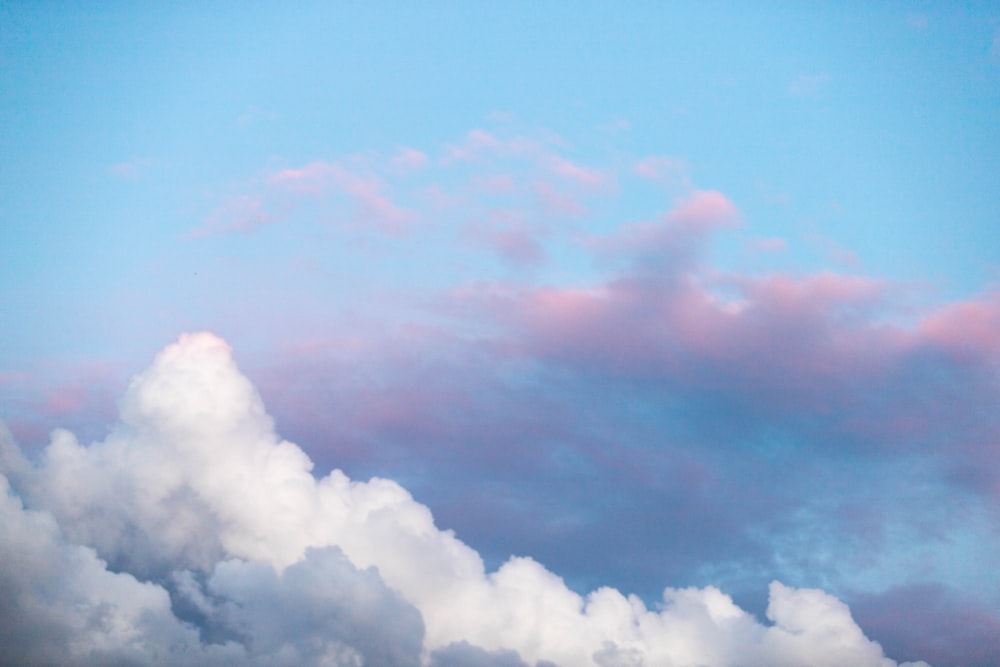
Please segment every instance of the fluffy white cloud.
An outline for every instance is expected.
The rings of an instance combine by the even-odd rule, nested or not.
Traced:
[[[235,664],[247,658],[241,645],[232,643],[203,645],[195,628],[176,619],[167,591],[158,585],[140,582],[130,574],[109,572],[91,548],[65,543],[51,514],[24,509],[19,498],[12,494],[7,478],[0,474],[0,665],[124,665],[165,664],[182,655],[193,664]]]
[[[512,558],[495,572],[486,572],[481,557],[450,532],[437,529],[429,511],[392,480],[352,481],[338,470],[317,481],[309,459],[296,445],[279,439],[254,387],[236,368],[228,345],[210,334],[186,335],[158,355],[151,368],[134,378],[121,404],[121,420],[104,441],[82,447],[70,432],[57,430],[38,465],[29,465],[8,446],[0,459],[18,494],[4,488],[2,586],[3,649],[23,663],[151,663],[236,661],[254,664],[509,666],[549,662],[565,666],[726,665],[891,667],[896,664],[855,625],[845,604],[821,592],[772,584],[767,626],[739,608],[717,589],[666,589],[662,607],[649,610],[640,599],[605,587],[582,597],[531,558]]]

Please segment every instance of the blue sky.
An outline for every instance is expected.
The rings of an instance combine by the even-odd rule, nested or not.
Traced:
[[[210,331],[226,340],[278,425],[325,472],[396,479],[495,569],[512,554],[533,556],[581,593],[606,584],[654,601],[665,586],[716,586],[762,618],[770,580],[824,590],[849,604],[862,630],[895,659],[984,666],[997,660],[985,647],[1000,627],[998,503],[1000,499],[1000,293],[1000,11],[990,3],[769,4],[681,3],[439,4],[409,8],[374,2],[151,7],[140,3],[5,3],[0,14],[0,416],[27,457],[38,459],[55,427],[69,427],[85,445],[113,433],[129,378],[183,332]]]

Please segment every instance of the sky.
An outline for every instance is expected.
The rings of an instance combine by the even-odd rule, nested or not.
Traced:
[[[220,664],[463,667],[917,665],[986,667],[1000,663],[1000,129],[1000,10],[995,3],[447,3],[105,3],[0,3],[0,663],[70,664]]]

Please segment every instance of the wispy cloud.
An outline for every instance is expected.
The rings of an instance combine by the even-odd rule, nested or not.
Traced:
[[[280,119],[280,114],[259,107],[255,105],[248,105],[244,111],[236,117],[236,124],[241,128],[248,128],[263,122],[272,122]]]
[[[427,166],[430,160],[426,154],[418,150],[411,148],[402,148],[396,155],[391,158],[392,165],[408,169],[418,169]]]
[[[778,237],[765,237],[753,239],[749,243],[750,249],[756,252],[769,253],[782,252],[788,248],[788,244],[785,239]]]
[[[662,156],[649,156],[637,162],[634,168],[635,173],[644,178],[668,187],[688,189],[692,186],[688,166],[684,160],[677,158]]]
[[[161,161],[151,158],[145,157],[141,157],[111,165],[108,169],[108,174],[113,178],[119,180],[136,180],[147,174],[149,171],[162,166]]]
[[[389,157],[370,155],[323,160],[266,171],[246,182],[223,201],[191,235],[196,237],[235,232],[248,232],[295,217],[307,200],[314,216],[351,225],[353,231],[374,230],[392,237],[413,234],[421,223],[462,226],[495,216],[496,212],[517,209],[525,211],[535,227],[545,224],[543,218],[550,216],[580,217],[589,212],[585,201],[596,196],[613,196],[618,185],[613,171],[583,165],[558,152],[557,140],[500,135],[474,128],[458,142],[445,144],[437,161],[415,148],[403,148]],[[459,214],[459,218],[441,217],[444,212]]]

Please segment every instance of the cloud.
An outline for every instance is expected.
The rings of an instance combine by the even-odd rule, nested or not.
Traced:
[[[855,269],[859,268],[862,264],[860,256],[855,252],[849,248],[841,244],[832,238],[815,234],[810,234],[805,237],[806,241],[814,246],[830,260],[833,264]]]
[[[537,266],[543,264],[547,257],[545,249],[539,239],[539,233],[531,228],[516,212],[506,211],[494,211],[488,219],[472,223],[466,229],[466,234],[472,241],[489,247],[500,257],[506,261],[519,266]]]
[[[786,251],[789,245],[786,240],[780,237],[763,237],[753,239],[748,243],[748,247],[753,251],[759,253],[774,253]]]
[[[197,229],[191,230],[189,237],[197,238],[221,234],[254,232],[268,225],[286,222],[297,208],[308,201],[324,203],[325,216],[344,221],[351,221],[361,229],[374,229],[390,236],[407,235],[421,216],[416,210],[397,204],[389,194],[389,184],[373,169],[336,162],[315,161],[298,167],[281,169],[254,179],[243,187],[243,191],[225,198]],[[400,157],[405,163],[391,161],[390,165],[397,168],[414,169],[419,159],[415,152]],[[345,200],[350,206],[344,207]]]
[[[374,173],[358,173],[338,163],[314,162],[297,169],[284,169],[270,176],[266,183],[271,187],[306,195],[317,196],[333,193],[345,195],[352,200],[355,206],[355,219],[363,224],[372,225],[390,235],[405,234],[411,225],[420,218],[416,211],[397,205],[387,194],[388,187],[385,181]]]
[[[552,216],[580,217],[588,212],[581,203],[573,195],[560,191],[545,181],[536,181],[533,185],[534,191],[545,212]]]
[[[266,210],[265,202],[260,197],[252,195],[240,195],[227,200],[209,215],[202,226],[193,230],[189,234],[189,238],[200,238],[218,234],[235,233],[248,233],[261,228],[266,225],[280,221],[282,218]]]
[[[280,114],[256,106],[251,104],[247,106],[243,112],[236,118],[236,122],[237,126],[244,129],[265,122],[272,122],[280,119]]]
[[[968,301],[949,304],[926,318],[921,324],[921,333],[931,341],[955,354],[969,358],[977,363],[984,358],[1000,358],[1000,339],[996,336],[1000,328],[1000,294],[994,294],[991,298],[975,301]]]
[[[856,604],[857,616],[878,635],[886,646],[895,650],[897,655],[920,655],[938,665],[962,664],[971,667],[990,667],[996,664],[996,640],[1000,635],[1000,620],[993,611],[972,599],[964,599],[936,583],[895,587],[882,593],[859,595]]]
[[[559,152],[559,139],[550,137],[542,140],[521,136],[500,136],[477,128],[467,133],[462,141],[445,147],[444,165],[449,165],[458,162],[474,162],[484,164],[494,161],[518,162],[537,173],[536,183],[539,179],[555,179],[550,185],[560,182],[588,192],[613,190],[617,184],[613,174],[575,162]]]
[[[246,654],[236,645],[202,645],[196,629],[174,617],[167,591],[153,583],[139,581],[130,574],[110,572],[91,548],[65,542],[51,514],[25,509],[5,477],[0,477],[0,663],[30,666],[60,664],[95,665],[118,664],[166,664],[170,655],[190,657],[190,664],[231,664],[242,660]]]
[[[108,168],[108,173],[113,179],[120,180],[134,180],[138,179],[144,175],[150,170],[163,166],[161,161],[146,157],[143,157],[114,164]]]
[[[516,652],[507,650],[488,651],[461,641],[436,650],[432,653],[429,667],[530,667],[521,659]],[[537,667],[548,667],[553,664],[546,661],[537,662]]]
[[[449,532],[437,528],[429,510],[390,480],[353,481],[337,469],[318,480],[311,474],[312,462],[297,446],[280,438],[253,385],[236,367],[228,344],[209,334],[186,335],[158,355],[150,368],[133,379],[122,401],[120,420],[104,440],[84,447],[68,432],[58,430],[36,466],[5,454],[4,465],[15,491],[3,479],[0,549],[2,651],[21,664],[133,662],[137,664],[191,664],[476,665],[511,666],[544,662],[566,665],[672,664],[677,665],[849,665],[889,667],[896,664],[860,631],[843,603],[819,591],[771,584],[768,623],[763,625],[716,588],[665,589],[661,607],[650,610],[639,598],[602,587],[584,596],[569,589],[559,577],[528,557],[513,557],[494,571],[487,571],[479,555]]]
[[[628,224],[609,234],[588,238],[587,243],[598,255],[608,259],[621,258],[632,265],[635,273],[681,276],[693,270],[699,263],[710,234],[714,231],[739,226],[742,218],[739,209],[720,192],[708,190],[695,190],[676,200],[673,207],[656,222],[641,222]]]
[[[678,158],[662,156],[648,156],[635,164],[634,169],[636,174],[646,179],[670,188],[680,188],[686,190],[691,188],[691,183],[688,164],[683,160]]]
[[[374,667],[415,667],[419,665],[424,630],[420,613],[397,593],[386,586],[375,569],[357,570],[335,546],[308,550],[302,559],[280,572],[267,563],[234,559],[218,562],[202,589],[190,573],[183,571],[175,578],[187,585],[178,587],[178,597],[186,598],[197,611],[196,622],[220,636],[228,635],[242,640],[252,654],[288,664],[370,665]]]
[[[613,169],[588,166],[565,154],[557,137],[536,138],[472,129],[458,142],[443,145],[438,159],[411,147],[398,147],[393,155],[370,153],[322,159],[265,170],[233,188],[188,236],[195,238],[224,234],[256,232],[271,225],[309,218],[360,234],[372,232],[391,237],[407,237],[417,232],[455,232],[452,238],[462,238],[465,225],[475,227],[503,212],[514,210],[534,227],[589,215],[588,204],[595,198],[617,194],[617,179]],[[525,258],[526,244],[513,254]],[[531,252],[538,258],[537,246]]]
[[[391,160],[391,165],[406,169],[419,169],[428,165],[429,159],[427,155],[421,151],[411,148],[402,148]]]
[[[444,159],[445,163],[478,160],[484,153],[504,150],[506,144],[490,133],[480,129],[473,129],[468,132],[461,142],[446,146]],[[513,149],[513,146],[507,146],[508,150]]]
[[[0,553],[6,566],[0,568],[0,640],[0,659],[5,664],[32,665],[176,664],[180,660],[189,665],[367,665],[393,667],[419,664],[423,628],[419,612],[386,587],[375,571],[358,572],[335,547],[307,551],[303,559],[278,574],[269,564],[232,559],[217,563],[203,586],[186,569],[175,572],[173,589],[151,582],[141,582],[129,573],[109,571],[92,549],[65,542],[50,514],[25,509],[0,475]],[[178,618],[178,611],[188,607],[187,619]],[[215,641],[204,641],[211,632]]]
[[[598,188],[607,187],[610,182],[608,177],[591,168],[584,167],[558,155],[550,154],[545,156],[544,160],[549,170],[555,175],[575,182],[580,185],[590,188]]]

